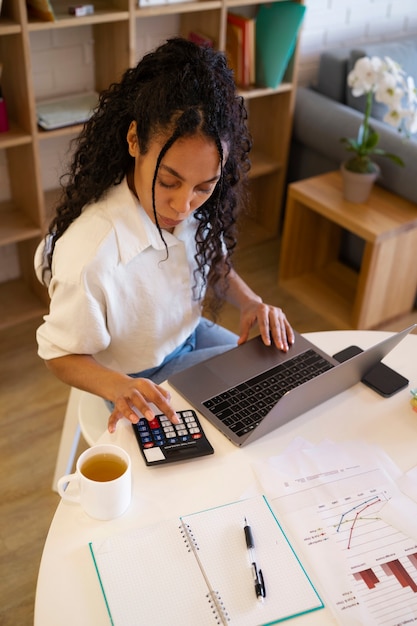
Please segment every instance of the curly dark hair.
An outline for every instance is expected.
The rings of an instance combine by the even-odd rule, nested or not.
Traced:
[[[196,237],[196,263],[205,283],[210,287],[209,308],[215,317],[227,288],[227,275],[231,268],[231,256],[236,245],[236,223],[239,211],[245,207],[247,198],[247,174],[250,168],[249,155],[251,140],[247,126],[247,114],[243,99],[237,95],[232,71],[228,67],[224,54],[206,46],[200,46],[176,36],[144,56],[137,66],[126,71],[119,83],[114,83],[100,95],[99,104],[76,141],[76,147],[68,172],[61,177],[62,193],[49,229],[52,241],[47,260],[51,270],[54,245],[87,204],[99,200],[110,187],[121,182],[134,165],[134,158],[128,153],[127,134],[131,122],[136,121],[139,150],[144,155],[147,151],[151,140],[158,134],[168,138],[159,155],[156,165],[152,193],[155,222],[163,240],[163,235],[156,218],[154,186],[160,162],[167,151],[178,138],[203,134],[214,141],[223,164],[222,143],[227,145],[227,160],[221,168],[221,176],[212,195],[194,214],[198,222]],[[205,267],[210,267],[209,278],[205,274]],[[226,250],[226,269],[224,263],[224,245]]]

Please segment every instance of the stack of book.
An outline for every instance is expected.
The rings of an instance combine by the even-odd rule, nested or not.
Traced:
[[[269,4],[261,5],[256,18],[249,18],[229,11],[227,18],[226,50],[229,63],[234,72],[237,85],[244,88],[256,85],[276,88],[281,82],[294,51],[298,34],[305,12],[305,6],[289,0],[285,0]]]

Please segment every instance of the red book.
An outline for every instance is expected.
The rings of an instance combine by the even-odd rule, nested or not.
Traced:
[[[188,39],[198,45],[203,46],[214,47],[214,44],[213,39],[203,33],[199,31],[190,31],[189,34]]]
[[[232,13],[228,13],[227,20],[228,25],[227,34],[228,43],[234,36],[235,42],[235,46],[237,45],[239,49],[238,53],[239,57],[235,62],[238,68],[237,73],[235,67],[236,77],[236,82],[243,87],[248,87],[255,82],[254,70],[255,66],[254,51],[255,44],[254,40],[255,32],[255,20]],[[229,42],[227,46],[229,50]]]

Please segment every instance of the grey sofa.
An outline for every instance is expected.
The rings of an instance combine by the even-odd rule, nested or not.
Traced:
[[[359,49],[340,49],[324,52],[320,60],[317,84],[314,88],[299,87],[297,91],[292,140],[289,162],[288,182],[290,182],[339,168],[341,162],[348,158],[348,154],[339,139],[343,137],[356,137],[361,122],[363,118],[364,98],[354,98],[347,86],[347,75],[359,56],[388,56],[399,63],[408,75],[412,75],[417,85],[417,36],[410,38],[364,46]],[[416,178],[417,156],[417,135],[408,141],[395,129],[381,121],[386,109],[383,105],[375,103],[372,112],[372,125],[380,135],[379,147],[398,155],[403,159],[406,167],[400,167],[386,158],[375,158],[381,168],[381,176],[378,182],[381,186],[417,204],[417,182]]]

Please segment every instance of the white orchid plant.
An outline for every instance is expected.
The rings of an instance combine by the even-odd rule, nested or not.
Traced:
[[[379,170],[371,158],[371,154],[387,157],[397,164],[404,167],[404,162],[398,156],[377,147],[379,140],[379,134],[369,125],[373,99],[387,106],[387,111],[383,120],[403,133],[407,138],[417,131],[417,92],[413,78],[405,74],[400,65],[390,58],[369,57],[365,56],[358,59],[352,71],[348,73],[347,82],[354,97],[366,96],[364,119],[359,129],[357,139],[345,138],[341,139],[349,152],[356,154],[345,163],[346,170],[362,173],[373,172]]]

